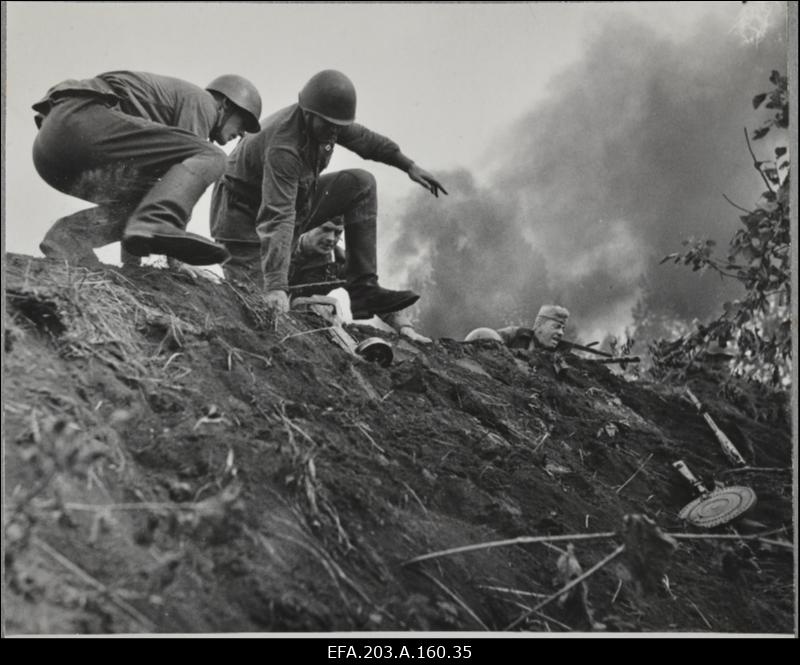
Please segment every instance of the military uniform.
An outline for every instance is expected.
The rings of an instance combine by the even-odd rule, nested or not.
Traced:
[[[335,144],[320,144],[312,138],[303,111],[297,103],[279,111],[261,122],[261,132],[244,138],[228,158],[224,176],[214,188],[211,210],[211,235],[228,249],[233,257],[223,268],[241,271],[260,270],[266,290],[287,290],[289,283],[289,268],[299,235],[341,214],[344,218],[347,255],[343,274],[350,284],[377,279],[376,239],[377,195],[374,177],[362,169],[352,169],[320,175],[329,163]],[[340,130],[337,142],[362,157],[407,170],[412,162],[403,155],[396,143],[354,122]]]
[[[179,79],[142,72],[115,71],[84,80],[67,80],[51,88],[43,99],[33,105],[39,130],[33,145],[33,162],[40,176],[58,191],[99,204],[95,207],[59,219],[46,235],[40,247],[46,256],[92,265],[99,263],[92,249],[121,240],[133,224],[139,228],[154,228],[179,240],[189,235],[183,232],[195,204],[207,187],[223,174],[226,154],[207,140],[218,118],[218,104],[209,91]]]

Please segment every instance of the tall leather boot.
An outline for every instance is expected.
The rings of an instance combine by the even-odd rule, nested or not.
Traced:
[[[386,314],[404,309],[414,304],[421,296],[411,291],[398,291],[384,288],[378,285],[376,248],[377,244],[377,204],[374,185],[368,195],[364,197],[350,210],[345,213],[345,237],[346,259],[345,273],[348,278],[348,283],[345,287],[349,294],[353,319],[371,318],[374,314]]]
[[[171,167],[161,179],[143,198],[126,225],[122,242],[124,250],[135,256],[146,256],[150,254],[163,254],[192,265],[206,265],[224,262],[229,256],[228,250],[207,238],[184,230],[195,204],[206,189],[221,173],[217,167],[220,163],[214,161],[217,155],[192,157],[185,162]]]
[[[58,219],[45,236],[39,247],[47,258],[65,260],[73,264],[91,268],[98,268],[102,265],[93,250],[120,240],[125,218],[116,215],[105,206],[95,206]]]

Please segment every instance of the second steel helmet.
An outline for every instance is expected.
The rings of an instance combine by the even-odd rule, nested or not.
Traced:
[[[218,92],[226,97],[238,107],[244,111],[247,119],[246,126],[247,131],[252,133],[260,131],[259,119],[261,114],[262,104],[261,97],[255,86],[246,78],[233,74],[228,74],[217,77],[206,86],[206,90]]]
[[[485,327],[481,327],[473,330],[465,337],[465,341],[469,342],[482,339],[492,340],[502,342],[503,340],[499,333],[498,333],[493,329]]]
[[[324,70],[314,75],[305,85],[299,94],[298,100],[301,108],[317,115],[334,124],[345,126],[353,123],[355,119],[356,103],[356,92],[352,81],[344,74],[336,70]]]

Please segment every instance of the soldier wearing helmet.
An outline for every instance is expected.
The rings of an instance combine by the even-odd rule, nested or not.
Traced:
[[[569,313],[567,309],[557,305],[544,305],[539,309],[532,328],[512,326],[494,330],[490,328],[479,328],[472,331],[466,336],[465,341],[473,341],[477,339],[491,339],[503,342],[511,348],[530,350],[539,349],[555,349],[562,340]]]
[[[123,249],[123,263],[136,263],[141,256],[160,254],[191,264],[201,265],[224,262],[227,251],[209,239],[184,231],[193,208],[207,187],[223,174],[226,154],[209,141],[222,145],[248,131],[257,131],[262,99],[252,83],[236,74],[215,78],[206,89],[176,78],[141,72],[113,71],[85,80],[67,80],[51,88],[43,99],[33,105],[38,132],[33,147],[33,162],[42,179],[60,191],[98,205],[57,220],[40,245],[45,256],[88,266],[100,265],[93,249],[121,240]]]
[[[324,70],[313,76],[299,92],[298,102],[276,112],[261,123],[261,132],[244,138],[228,158],[224,176],[214,188],[211,210],[211,235],[231,253],[231,258],[223,267],[227,277],[248,277],[264,284],[267,304],[276,312],[286,312],[289,306],[290,265],[303,235],[337,217],[343,219],[345,246],[345,264],[343,272],[354,318],[363,318],[400,311],[414,303],[420,296],[410,291],[394,291],[378,285],[376,250],[377,196],[374,176],[359,168],[323,174],[338,143],[362,157],[394,166],[435,195],[445,190],[436,178],[404,155],[395,142],[356,123],[356,90],[349,78],[336,70]]]

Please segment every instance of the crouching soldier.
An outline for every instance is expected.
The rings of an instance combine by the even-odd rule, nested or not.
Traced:
[[[554,305],[542,305],[536,317],[532,328],[512,326],[494,330],[490,328],[479,328],[472,331],[466,336],[465,341],[473,341],[479,339],[492,339],[503,342],[510,348],[530,351],[537,350],[555,350],[563,338],[569,314],[568,310],[560,306]]]
[[[402,311],[420,298],[410,290],[388,290],[378,284],[376,249],[377,231],[377,196],[375,178],[362,169],[349,169],[322,175],[338,143],[364,158],[395,166],[436,196],[445,190],[436,178],[405,156],[395,142],[355,123],[356,91],[349,78],[336,70],[325,70],[313,76],[300,91],[298,102],[280,110],[261,122],[261,131],[242,140],[229,157],[224,176],[214,189],[211,210],[211,235],[231,252],[231,260],[223,266],[227,275],[243,271],[254,276],[265,291],[266,305],[277,314],[289,309],[289,274],[293,256],[305,255],[315,234],[322,234],[327,222],[338,217],[345,240],[344,265],[338,273],[344,280],[355,319]]]
[[[337,216],[301,234],[292,253],[288,276],[289,289],[292,298],[328,294],[333,288],[346,284],[346,253],[340,243],[345,227],[344,216]],[[425,344],[433,341],[416,332],[407,310],[376,315],[385,323],[397,331],[400,335],[413,341]],[[244,282],[258,280],[260,270],[238,266],[232,261],[223,266],[226,277],[237,279]],[[354,311],[354,318],[364,318],[365,312]]]
[[[261,108],[260,95],[250,81],[234,74],[217,77],[204,89],[179,79],[142,72],[114,71],[84,80],[67,80],[51,88],[42,100],[33,105],[38,132],[33,147],[33,162],[42,179],[60,191],[98,205],[57,220],[40,245],[45,256],[88,266],[100,265],[93,249],[121,240],[124,263],[149,254],[160,254],[194,265],[218,264],[227,258],[227,250],[208,239],[184,231],[193,208],[205,189],[223,174],[226,154],[209,141],[222,145],[248,131],[258,131]]]

